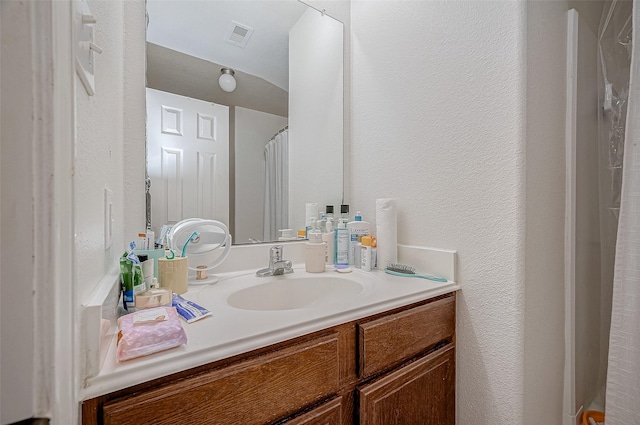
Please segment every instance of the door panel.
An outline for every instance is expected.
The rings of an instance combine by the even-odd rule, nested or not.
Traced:
[[[198,217],[218,220],[229,225],[229,111],[228,107],[147,88],[147,170],[151,180],[152,226],[157,232],[163,224],[173,224],[185,218]]]

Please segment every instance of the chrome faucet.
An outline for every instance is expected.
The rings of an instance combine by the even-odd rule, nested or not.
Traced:
[[[269,251],[269,267],[261,269],[256,272],[256,276],[262,277],[267,276],[274,276],[286,274],[293,273],[292,262],[289,260],[282,260],[283,245],[276,245],[271,247]]]

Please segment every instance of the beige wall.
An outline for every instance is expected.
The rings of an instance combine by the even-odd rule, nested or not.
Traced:
[[[565,179],[565,112],[567,5],[565,1],[527,1],[527,58],[526,147],[526,195],[524,209],[526,220],[526,239],[524,255],[525,270],[524,345],[524,424],[539,424],[541,410],[549,422],[560,424],[563,411],[564,333],[564,237]]]
[[[237,106],[281,116],[288,116],[288,92],[272,84],[261,78],[239,71],[235,71],[237,86],[233,93],[226,93],[218,86],[221,65],[147,42],[147,83],[148,87],[167,92],[225,105],[232,107]]]

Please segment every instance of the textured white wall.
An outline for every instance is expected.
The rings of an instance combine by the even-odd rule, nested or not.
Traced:
[[[98,23],[95,27],[94,42],[103,49],[103,53],[95,56],[95,96],[89,96],[77,75],[76,78],[76,156],[75,183],[76,265],[77,296],[80,302],[87,300],[103,276],[117,266],[117,259],[124,249],[123,230],[123,68],[123,37],[124,31],[122,2],[111,2],[93,1],[88,4]],[[108,250],[104,249],[104,187],[113,190],[113,205],[114,225],[113,246]]]
[[[343,39],[343,25],[330,17],[322,15],[314,10],[307,10],[290,32],[289,53],[290,57],[289,70],[290,95],[289,100],[289,131],[290,185],[289,197],[290,201],[289,223],[291,228],[298,229],[305,228],[305,211],[304,204],[308,202],[317,202],[322,209],[325,205],[339,205],[343,195],[343,75],[342,71],[343,59],[342,43]]]
[[[352,209],[359,209],[373,221],[376,197],[393,197],[398,200],[398,242],[454,249],[458,250],[459,280],[463,289],[459,296],[457,322],[457,423],[462,424],[523,424],[525,221],[526,6],[524,2],[354,1],[352,5],[352,144],[351,149]]]
[[[249,243],[249,238],[262,240],[263,236],[264,198],[264,148],[274,134],[287,125],[288,118],[240,107],[235,107],[235,193],[235,234],[232,235],[234,243]]]
[[[95,56],[95,67],[96,95],[88,96],[80,80],[76,75],[76,120],[77,124],[75,184],[76,262],[77,299],[81,303],[87,300],[103,277],[118,267],[118,259],[129,240],[134,240],[134,234],[144,228],[144,129],[145,122],[144,91],[144,1],[114,2],[92,1],[88,3],[97,20],[94,37],[95,43],[103,48],[103,53]],[[104,249],[104,187],[113,190],[114,226],[113,245],[109,250]]]

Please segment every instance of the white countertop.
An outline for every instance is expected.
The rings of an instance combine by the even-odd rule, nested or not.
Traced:
[[[189,324],[182,322],[189,342],[185,345],[162,352],[120,363],[116,359],[116,340],[114,336],[108,348],[106,358],[97,376],[87,379],[81,391],[81,399],[86,400],[148,381],[310,333],[416,302],[439,296],[460,289],[456,283],[451,281],[444,283],[423,279],[392,276],[381,271],[367,272],[357,269],[347,274],[340,274],[328,268],[326,272],[321,274],[306,273],[302,265],[297,265],[293,274],[268,279],[302,278],[306,275],[363,279],[367,282],[360,294],[317,307],[270,311],[240,310],[227,304],[227,297],[232,293],[256,284],[255,270],[250,270],[220,274],[220,280],[213,285],[191,286],[183,296],[212,311],[214,315]]]

